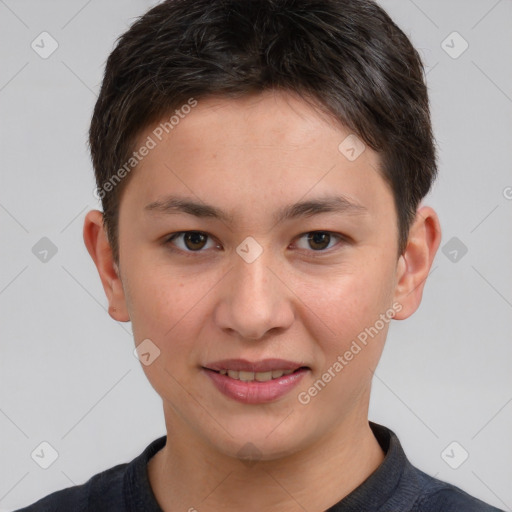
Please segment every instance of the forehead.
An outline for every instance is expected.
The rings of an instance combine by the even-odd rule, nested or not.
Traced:
[[[341,123],[291,92],[273,90],[234,99],[211,97],[198,100],[196,105],[178,118],[171,115],[167,120],[173,119],[174,126],[170,127],[164,119],[149,128],[146,132],[151,133],[164,141],[173,138],[178,145],[185,138],[190,148],[196,142],[198,148],[203,148],[206,144],[237,150],[242,143],[246,148],[253,147],[263,152],[273,150],[282,151],[304,152],[312,149],[318,141],[329,133],[336,139],[347,136],[350,132]],[[176,109],[177,113],[186,106],[185,102],[181,108]]]
[[[137,166],[131,178],[135,186],[128,186],[128,201],[136,201],[139,212],[151,204],[162,203],[166,195],[176,194],[208,203],[224,205],[227,214],[236,219],[236,211],[268,213],[275,219],[284,204],[294,203],[301,199],[330,195],[342,196],[349,202],[363,207],[375,215],[393,197],[379,170],[379,156],[346,128],[296,96],[281,92],[267,92],[263,94],[236,99],[214,98],[199,99],[194,107],[181,110],[148,127],[140,136],[136,148],[150,141],[152,148]]]

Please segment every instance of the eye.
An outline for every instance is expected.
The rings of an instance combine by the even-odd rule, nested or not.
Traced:
[[[204,232],[196,231],[184,231],[177,232],[169,236],[164,243],[173,251],[189,253],[194,253],[206,252],[201,249],[206,249],[220,247],[213,242],[212,237]],[[342,235],[326,231],[313,231],[304,234],[299,237],[299,242],[305,239],[305,244],[298,243],[297,248],[317,252],[327,252],[326,250],[331,248],[336,245],[336,242],[343,242],[348,240]],[[207,245],[210,241],[210,246]]]
[[[299,240],[307,239],[306,240],[307,247],[298,247],[307,250],[312,249],[317,252],[330,248],[335,245],[335,243],[331,244],[331,242],[338,241],[344,241],[344,237],[340,235],[327,231],[313,231],[302,235]]]
[[[181,250],[185,252],[201,252],[201,249],[205,248],[209,240],[209,236],[205,233],[197,231],[186,231],[175,233],[166,239],[168,240],[164,243],[177,246]],[[173,243],[178,240],[181,243]],[[213,244],[213,241],[209,241]]]

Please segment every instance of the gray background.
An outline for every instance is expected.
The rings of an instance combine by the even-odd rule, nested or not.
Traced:
[[[0,280],[1,335],[0,370],[0,510],[11,510],[64,487],[85,482],[92,474],[136,457],[149,442],[166,432],[160,402],[134,356],[130,325],[114,322],[106,312],[107,302],[95,269],[82,241],[82,225],[86,211],[100,206],[92,194],[94,181],[86,145],[86,134],[106,59],[116,38],[154,2],[140,0],[82,1],[0,0],[0,173],[0,217],[2,242]],[[511,137],[512,133],[512,2],[508,0],[388,0],[380,2],[419,50],[427,66],[434,127],[440,151],[440,178],[426,203],[437,209],[443,226],[442,247],[435,260],[420,309],[410,320],[392,323],[385,351],[374,380],[370,419],[391,427],[399,436],[411,461],[428,473],[455,484],[502,509],[512,510],[512,400],[511,371],[512,246],[510,232],[512,209]],[[40,468],[30,455],[45,440],[58,451],[58,459],[47,469]],[[60,45],[53,54],[44,60],[30,46],[46,30]],[[58,250],[41,261],[36,255],[49,241],[38,242],[46,236]],[[469,43],[468,50],[454,58],[464,44],[455,31]],[[470,457],[455,470],[447,464],[459,465],[466,450]]]

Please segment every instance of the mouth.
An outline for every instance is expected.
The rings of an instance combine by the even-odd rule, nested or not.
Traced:
[[[238,359],[230,359],[207,364],[201,367],[203,371],[210,379],[218,390],[227,397],[246,404],[255,404],[272,402],[285,395],[300,382],[306,373],[311,370],[308,366],[304,366],[300,363],[278,359],[268,359],[256,362]]]
[[[207,370],[213,371],[221,375],[226,375],[232,379],[248,382],[265,382],[277,379],[309,368],[302,366],[294,370],[275,369],[263,372],[241,371],[229,369],[215,370],[208,368],[204,368]]]

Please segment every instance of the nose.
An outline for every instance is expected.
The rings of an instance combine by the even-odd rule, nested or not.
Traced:
[[[232,334],[236,333],[240,338],[250,340],[259,340],[270,332],[276,334],[285,330],[291,326],[294,320],[293,294],[283,282],[285,282],[278,269],[264,252],[256,260],[249,263],[234,254],[234,265],[222,283],[222,288],[219,301],[216,307],[214,317],[218,327]]]

